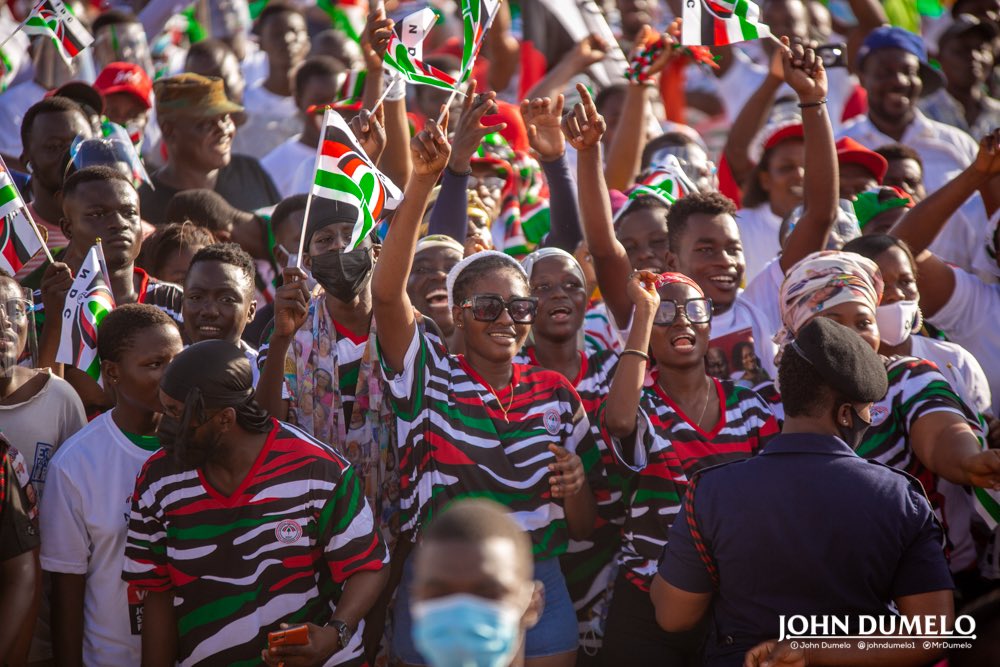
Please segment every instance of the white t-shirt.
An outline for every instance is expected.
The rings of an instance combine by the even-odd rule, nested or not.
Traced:
[[[128,520],[136,478],[143,464],[153,453],[133,444],[115,424],[109,411],[98,417],[65,443],[52,460],[49,485],[40,513],[42,568],[50,572],[85,575],[83,658],[85,666],[136,665],[141,662],[141,601],[128,599],[126,583],[121,579]]]
[[[1000,285],[985,283],[973,275],[954,267],[955,288],[948,301],[929,321],[945,332],[952,341],[965,348],[980,364],[989,383],[992,400],[991,406],[994,417],[1000,414],[1000,329],[997,325],[996,314],[1000,312]]]
[[[782,327],[780,303],[780,289],[785,277],[780,264],[780,256],[769,261],[753,280],[748,283],[747,287],[741,294],[741,298],[755,307],[762,316],[767,324],[767,328],[775,333]]]
[[[297,134],[282,143],[271,151],[260,161],[261,165],[271,178],[283,198],[296,194],[308,192],[308,189],[299,191],[294,188],[297,170],[303,164],[309,164],[311,169],[315,163],[316,147],[303,144],[300,140],[301,135]]]
[[[22,150],[20,129],[24,116],[28,109],[43,98],[47,90],[33,80],[28,80],[14,86],[0,94],[0,153],[13,157],[21,156]]]
[[[985,373],[979,361],[962,346],[952,342],[938,340],[919,335],[912,336],[912,356],[925,359],[934,363],[966,404],[979,415],[988,412],[992,403],[990,387]]]
[[[232,149],[234,153],[249,155],[259,159],[265,156],[286,140],[302,132],[302,122],[293,98],[277,95],[267,90],[262,82],[247,88],[243,102],[248,120],[236,133]]]
[[[722,348],[731,364],[730,372],[736,370],[737,365],[731,360],[734,347],[743,341],[752,339],[755,352],[760,362],[761,367],[773,380],[777,375],[777,369],[774,362],[778,349],[772,338],[777,330],[773,330],[763,313],[753,305],[743,298],[741,293],[736,299],[730,309],[724,313],[713,316],[711,324],[711,335],[710,348]]]
[[[943,260],[966,271],[974,272],[974,264],[979,248],[984,245],[989,227],[989,219],[980,193],[976,192],[950,217],[934,240],[927,248]]]
[[[32,484],[39,496],[43,495],[50,460],[61,444],[86,425],[86,414],[80,398],[68,382],[46,371],[48,380],[39,392],[25,401],[10,405],[0,404],[0,431],[21,453],[30,472]]]
[[[957,128],[930,119],[916,110],[914,121],[907,127],[901,141],[897,142],[877,129],[868,116],[860,116],[845,125],[837,135],[838,139],[847,136],[873,150],[888,144],[901,143],[914,149],[920,156],[924,166],[924,184],[928,194],[943,186],[974,161],[978,152],[978,144],[968,134]]]
[[[745,284],[749,284],[764,268],[766,264],[780,253],[779,232],[782,220],[772,212],[769,203],[764,203],[752,208],[740,209],[736,215],[736,221],[739,228],[746,266],[744,278]]]

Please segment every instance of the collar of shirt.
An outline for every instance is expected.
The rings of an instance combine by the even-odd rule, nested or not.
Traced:
[[[831,456],[842,456],[857,457],[856,452],[852,449],[841,439],[835,436],[816,433],[792,433],[788,434],[780,434],[765,445],[759,455],[792,454],[819,454]]]

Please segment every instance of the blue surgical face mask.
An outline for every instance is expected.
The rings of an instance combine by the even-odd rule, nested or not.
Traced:
[[[457,594],[449,596],[412,603],[413,636],[417,649],[432,667],[508,667],[519,647],[522,611],[510,604],[467,594]]]

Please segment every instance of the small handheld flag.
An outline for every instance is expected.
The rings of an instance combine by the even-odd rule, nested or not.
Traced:
[[[455,90],[457,82],[454,78],[442,71],[415,58],[411,58],[407,46],[394,34],[391,38],[384,59],[385,64],[403,76],[405,80],[411,83],[430,86],[443,90],[451,91]]]
[[[92,36],[61,0],[40,0],[33,8],[28,17],[22,25],[26,33],[50,37],[64,60],[68,63],[94,41]]]
[[[314,184],[309,194],[297,258],[300,263],[304,249],[305,231],[312,199],[318,197],[348,204],[358,208],[358,215],[347,250],[355,250],[375,226],[377,219],[386,206],[396,206],[402,199],[402,191],[375,167],[344,120],[337,112],[327,109],[324,115],[324,125],[317,151]]]
[[[33,256],[43,249],[48,253],[44,238],[31,219],[5,165],[0,159],[0,266],[11,275],[15,275]]]
[[[100,361],[97,351],[97,330],[104,317],[114,309],[116,304],[110,287],[106,265],[101,244],[99,239],[86,256],[67,294],[62,314],[62,324],[59,347],[56,359],[58,363],[70,364],[83,371],[96,381],[100,381]]]
[[[682,41],[684,45],[722,46],[739,42],[771,37],[772,34],[768,26],[760,21],[760,8],[750,0],[687,0],[683,7]]]

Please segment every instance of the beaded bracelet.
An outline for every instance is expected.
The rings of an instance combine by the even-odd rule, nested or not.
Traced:
[[[816,107],[822,106],[827,103],[827,98],[823,98],[823,99],[815,102],[807,103],[799,103],[798,106],[801,109]]]

